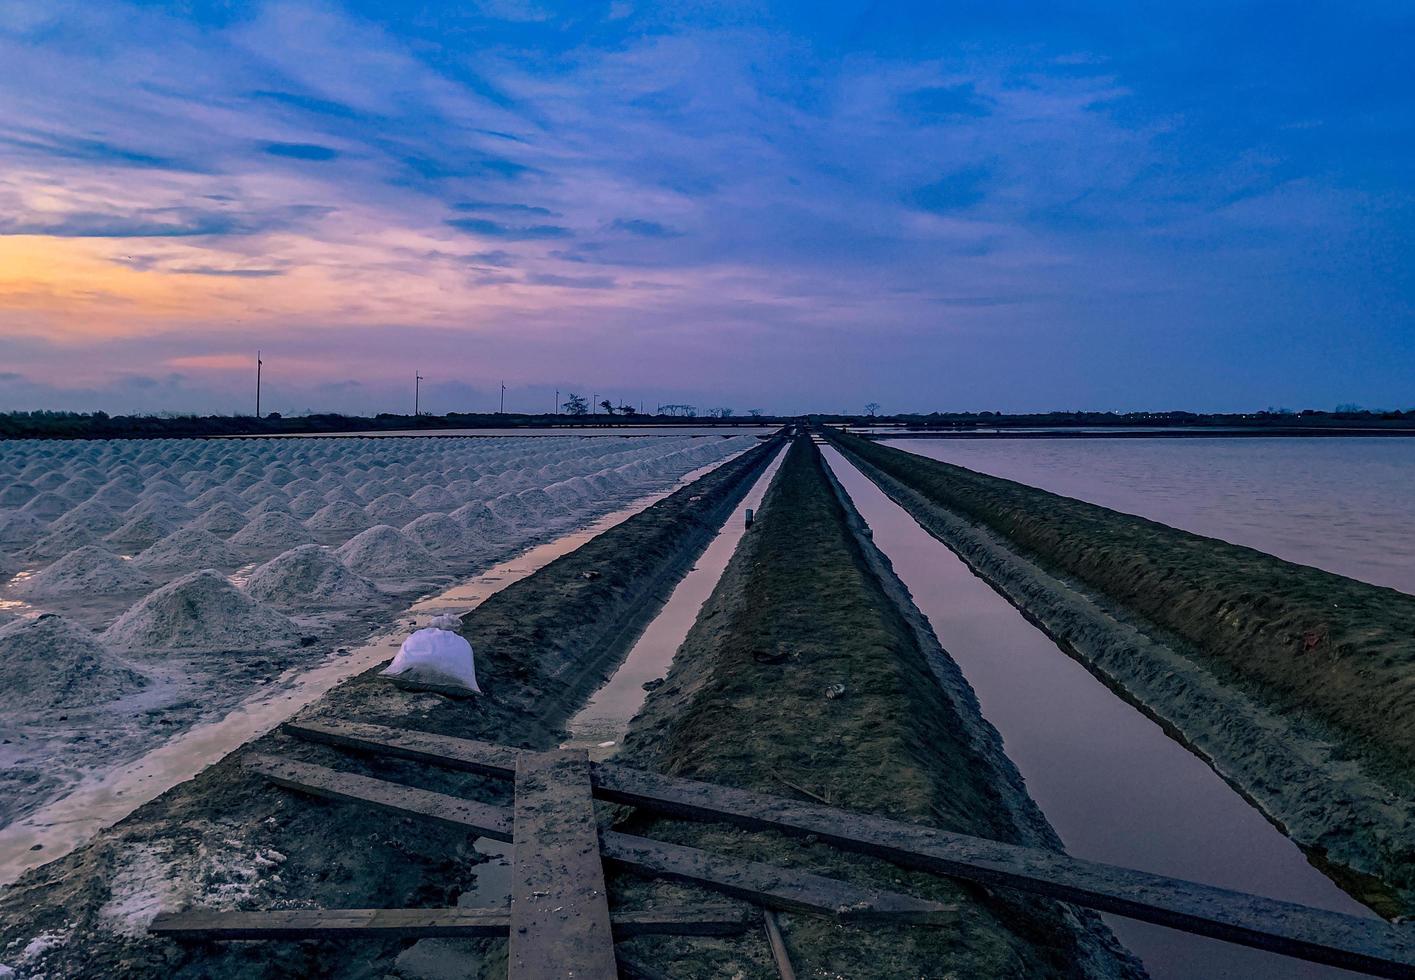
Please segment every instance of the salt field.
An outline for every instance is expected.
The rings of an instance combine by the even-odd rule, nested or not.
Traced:
[[[1415,440],[1351,438],[999,440],[901,439],[888,443],[900,449],[1073,497],[1368,582],[1415,594],[1415,495],[1407,491],[1415,476]]]
[[[418,597],[440,592],[536,545],[588,524],[756,443],[752,436],[671,436],[653,438],[587,437],[471,439],[382,438],[177,441],[8,442],[0,455],[0,651],[10,675],[0,700],[0,827],[63,796],[80,782],[101,777],[199,725],[210,724],[263,690],[329,662],[384,626]]]

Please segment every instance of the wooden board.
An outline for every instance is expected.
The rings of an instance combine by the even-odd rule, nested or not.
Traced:
[[[601,835],[600,847],[603,857],[626,869],[652,877],[660,876],[693,883],[764,906],[791,911],[803,911],[852,919],[941,924],[954,921],[953,907],[885,890],[864,888],[826,877],[729,857],[612,831]],[[252,755],[246,759],[248,766],[284,787],[330,799],[374,805],[381,808],[449,823],[479,834],[509,834],[510,813],[502,808],[477,804],[476,810],[465,810],[455,805],[464,801],[428,791],[406,792],[409,787],[313,765]]]
[[[523,752],[518,755],[515,782],[511,923],[508,962],[509,980],[546,980],[555,979],[614,980],[617,970],[587,755],[583,750],[556,750],[542,753]]]
[[[504,808],[419,789],[400,784],[270,755],[250,754],[243,758],[243,764],[278,786],[329,799],[356,802],[400,813],[415,812],[421,816],[460,828],[474,831],[477,835],[508,843],[513,841],[511,814]]]
[[[898,893],[862,887],[831,878],[769,864],[728,857],[694,848],[608,831],[601,836],[602,857],[615,866],[651,877],[662,877],[705,886],[716,891],[779,910],[830,914],[845,920],[941,925],[956,922],[956,908]]]
[[[1379,976],[1415,979],[1415,937],[1412,932],[1376,919],[1365,919],[1129,869],[1080,860],[1045,850],[1017,846],[788,799],[655,774],[612,763],[591,766],[596,798],[690,819],[726,821],[744,827],[815,836],[842,848],[882,857],[900,865],[1029,892],[1202,935]],[[289,727],[293,734],[325,740],[364,751],[390,753],[445,766],[505,776],[509,749],[487,743],[377,726],[334,722]]]
[[[365,939],[370,938],[409,939],[432,938],[505,938],[509,933],[511,918],[509,909],[368,909],[225,912],[196,911],[158,915],[148,929],[151,934],[189,940]],[[612,913],[612,928],[616,940],[648,935],[736,935],[753,927],[758,917],[745,907],[705,906],[686,909],[650,910]]]

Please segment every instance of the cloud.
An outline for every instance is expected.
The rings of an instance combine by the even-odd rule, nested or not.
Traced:
[[[126,167],[192,171],[203,170],[190,162],[113,144],[105,141],[50,132],[46,133],[20,130],[23,135],[0,135],[0,146],[21,150],[39,157]]]
[[[263,152],[273,156],[309,161],[329,161],[338,158],[340,154],[337,150],[317,144],[273,142],[263,145]]]
[[[512,226],[487,219],[473,218],[446,219],[445,224],[459,231],[484,237],[490,237],[508,240],[529,240],[552,239],[570,237],[572,233],[567,227],[555,225]]]
[[[910,198],[916,205],[928,211],[945,212],[967,208],[986,200],[991,172],[987,167],[974,167],[949,174],[938,180],[918,188],[911,193]]]
[[[77,211],[60,214],[0,218],[0,236],[31,235],[72,238],[180,238],[210,236],[246,236],[286,229],[324,217],[332,212],[332,208],[309,205],[292,205],[260,212],[246,212],[178,207],[139,209],[124,213],[101,213]]]
[[[621,231],[641,237],[656,238],[669,238],[678,237],[681,233],[658,222],[644,219],[634,219],[618,218],[613,221],[610,227],[614,230]]]
[[[524,281],[530,284],[565,288],[582,289],[594,289],[601,290],[614,288],[616,284],[615,278],[607,275],[585,276],[568,276],[550,273],[533,273],[526,276]]]
[[[899,106],[905,115],[918,121],[946,121],[963,117],[985,117],[992,111],[992,101],[978,94],[974,85],[969,83],[950,86],[932,86],[903,93],[899,98]]]
[[[454,210],[465,212],[478,212],[544,216],[555,216],[556,212],[544,207],[520,203],[511,203],[476,201],[455,202],[452,206]]]

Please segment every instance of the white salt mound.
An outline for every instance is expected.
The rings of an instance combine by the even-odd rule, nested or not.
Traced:
[[[207,651],[257,650],[291,645],[299,640],[299,631],[291,620],[241,592],[216,570],[204,569],[187,575],[152,593],[135,604],[102,634],[102,640],[116,648]]]
[[[481,692],[476,680],[473,649],[468,641],[457,632],[438,628],[425,628],[415,632],[406,639],[391,664],[381,673],[405,684],[416,685],[422,684],[461,690],[469,694]]]
[[[279,605],[300,604],[312,600],[331,605],[358,605],[382,601],[384,597],[373,583],[345,567],[328,550],[317,545],[302,545],[285,552],[255,569],[251,574],[246,587],[247,594],[259,600]]]
[[[373,579],[413,578],[437,573],[438,562],[421,546],[389,525],[378,525],[359,534],[339,548],[336,555],[343,564],[353,571]]]
[[[55,596],[81,594],[100,594],[137,590],[150,587],[152,583],[128,562],[101,548],[94,546],[85,546],[77,549],[15,586],[16,592],[26,595],[41,596]]]
[[[83,707],[116,699],[144,687],[148,681],[143,675],[109,653],[90,632],[60,616],[50,614],[31,619],[19,619],[0,627],[0,660],[5,672],[5,681],[0,686],[0,707],[7,711],[32,711],[42,709]]]
[[[228,535],[240,530],[248,523],[247,517],[239,510],[226,501],[217,501],[189,526],[219,535]]]
[[[220,538],[205,530],[187,527],[174,532],[155,543],[133,559],[133,563],[144,569],[180,568],[235,567],[243,563],[241,557]]]
[[[471,549],[468,533],[462,525],[448,515],[437,513],[422,516],[408,523],[402,530],[405,535],[425,548],[432,554],[453,557],[467,555]]]
[[[134,518],[104,538],[106,542],[125,551],[138,551],[144,549],[174,531],[176,526],[170,522],[155,515],[148,514]]]
[[[362,507],[342,499],[333,501],[315,512],[305,523],[308,528],[323,531],[350,531],[366,529],[370,524],[370,519]]]
[[[288,513],[278,512],[268,512],[258,516],[230,538],[228,543],[239,548],[254,550],[285,548],[296,544],[311,543],[309,531],[295,518]]]

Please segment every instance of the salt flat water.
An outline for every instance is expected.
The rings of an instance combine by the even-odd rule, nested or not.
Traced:
[[[889,440],[888,445],[1273,554],[1284,559],[1415,594],[1415,439],[1350,437],[1274,438],[1097,439]]]

